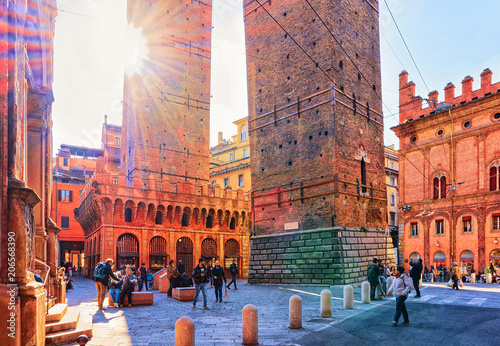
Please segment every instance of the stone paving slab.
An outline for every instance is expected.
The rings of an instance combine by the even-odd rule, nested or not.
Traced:
[[[342,310],[343,287],[328,287],[332,294],[332,318],[322,318],[320,314],[320,292],[327,287],[279,285],[248,285],[245,280],[238,280],[238,290],[228,290],[229,299],[224,299],[222,303],[215,302],[214,289],[208,289],[208,305],[211,310],[202,310],[203,302],[201,293],[195,310],[190,302],[181,302],[167,297],[158,291],[154,291],[154,303],[150,306],[137,306],[123,309],[109,308],[103,312],[97,310],[97,303],[92,301],[96,296],[95,286],[92,280],[77,278],[74,284],[75,288],[67,293],[68,306],[77,306],[84,312],[92,313],[94,325],[93,332],[94,337],[87,345],[174,345],[175,323],[181,316],[189,316],[195,321],[196,345],[240,345],[242,338],[242,309],[247,304],[253,304],[258,307],[259,329],[259,345],[279,345],[341,321],[349,317],[375,307],[380,304],[360,304],[360,289],[355,287],[355,299],[354,310]],[[290,296],[297,294],[302,298],[303,329],[298,330],[289,329],[288,303]]]

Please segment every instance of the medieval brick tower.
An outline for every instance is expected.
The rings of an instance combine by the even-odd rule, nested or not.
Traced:
[[[385,235],[379,230],[387,228],[386,195],[384,168],[383,124],[380,92],[381,88],[378,17],[378,2],[374,0],[334,1],[308,0],[279,2],[261,0],[247,2],[244,13],[247,45],[250,138],[252,150],[253,232],[249,278],[249,282],[311,282],[311,278],[303,275],[309,263],[319,264],[320,273],[314,274],[315,283],[337,284],[362,281],[369,258],[387,256]]]
[[[165,178],[178,178],[193,183],[199,180],[208,181],[209,141],[210,68],[211,40],[211,4],[206,4],[200,1],[179,0],[177,1],[128,1],[128,19],[135,26],[143,29],[142,33],[148,41],[149,57],[141,74],[125,78],[124,95],[122,146],[122,169],[127,173],[129,185],[133,176],[140,176],[145,179],[152,175],[158,180]]]

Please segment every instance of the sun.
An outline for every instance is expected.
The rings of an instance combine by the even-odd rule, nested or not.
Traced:
[[[137,28],[131,23],[127,23],[123,25],[121,32],[120,57],[123,64],[125,73],[127,76],[131,76],[135,74],[142,74],[144,64],[149,58],[149,52],[147,39],[144,36],[141,28]]]

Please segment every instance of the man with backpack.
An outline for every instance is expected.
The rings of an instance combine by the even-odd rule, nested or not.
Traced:
[[[368,280],[370,284],[370,294],[371,300],[377,300],[375,297],[376,290],[378,285],[379,285],[379,276],[381,275],[380,268],[378,265],[378,261],[375,257],[372,262],[372,265],[369,266],[367,272]]]
[[[398,266],[395,274],[395,278],[392,284],[387,293],[388,296],[393,291],[396,298],[396,309],[394,319],[390,324],[397,325],[397,324],[402,312],[403,316],[403,322],[400,324],[409,324],[409,318],[405,303],[408,296],[413,288],[413,284],[411,279],[405,272],[404,267]]]
[[[229,269],[231,276],[232,280],[231,281],[226,287],[229,289],[231,284],[234,284],[234,289],[237,290],[238,290],[236,284],[236,277],[239,272],[237,265],[237,260],[235,259],[233,259],[233,263],[231,264]]]
[[[109,277],[112,277],[116,282],[121,280],[113,274],[111,266],[112,266],[114,262],[112,259],[108,258],[105,262],[99,262],[94,270],[94,275],[93,279],[95,282],[97,293],[97,298],[99,310],[107,310],[103,306],[105,296],[109,281]]]

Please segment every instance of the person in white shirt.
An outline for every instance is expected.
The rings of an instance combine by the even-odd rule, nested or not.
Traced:
[[[405,272],[404,267],[398,266],[395,274],[395,278],[392,285],[387,292],[387,296],[388,295],[393,292],[396,299],[396,309],[392,325],[397,325],[402,312],[403,316],[403,322],[400,324],[409,324],[409,318],[405,303],[406,300],[410,292],[413,287],[413,283],[411,278]]]

